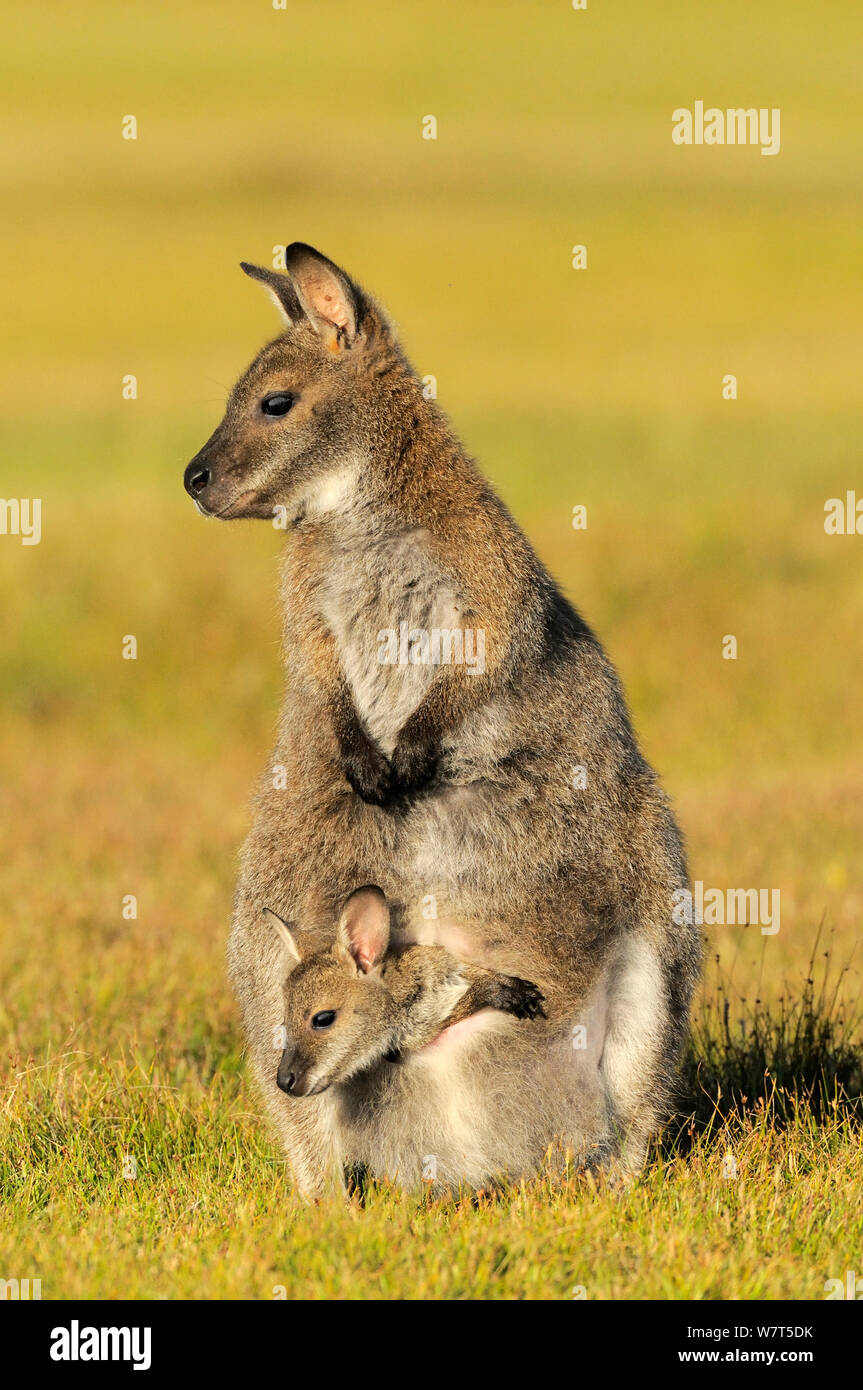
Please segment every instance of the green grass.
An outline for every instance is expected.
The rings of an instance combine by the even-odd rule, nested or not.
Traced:
[[[863,1239],[859,1052],[825,985],[776,1017],[756,1005],[730,1022],[731,1008],[701,1014],[685,1069],[680,1110],[657,1141],[644,1177],[624,1189],[560,1170],[477,1197],[408,1195],[384,1184],[358,1187],[347,1202],[334,1198],[311,1209],[298,1203],[246,1097],[237,1054],[217,1027],[195,1027],[182,1039],[143,1051],[131,1044],[111,1058],[90,1052],[87,1035],[74,1029],[60,1050],[40,1058],[13,1059],[0,1135],[0,1196],[9,1209],[0,1238],[0,1263],[19,1277],[42,1278],[42,1297],[225,1298],[818,1298],[828,1277],[844,1277],[847,1256]]]
[[[813,17],[804,0],[650,6],[441,0],[436,6],[295,2],[287,14],[225,0],[179,0],[167,9],[87,1],[19,10],[4,29],[0,107],[12,133],[0,153],[10,212],[0,223],[9,286],[4,308],[3,495],[43,498],[43,543],[34,548],[0,536],[0,810],[8,827],[0,871],[0,1041],[7,1066],[0,1103],[0,1277],[42,1277],[43,1296],[266,1297],[281,1283],[291,1296],[570,1297],[577,1283],[592,1297],[810,1297],[861,1261],[859,926],[863,905],[863,688],[855,675],[863,613],[862,540],[823,534],[824,500],[862,486],[863,277],[858,236],[863,128],[853,121],[863,14],[849,0]],[[672,795],[689,842],[693,875],[708,884],[781,888],[782,931],[713,927],[680,1104],[641,1181],[619,1193],[572,1175],[481,1200],[423,1200],[378,1188],[344,1206],[298,1207],[249,1085],[222,956],[251,785],[268,751],[280,693],[275,568],[280,539],[269,527],[204,525],[181,492],[182,467],[215,426],[233,378],[276,325],[270,306],[236,267],[295,237],[310,241],[352,269],[391,308],[419,370],[437,375],[441,401],[555,573],[601,635],[621,671],[644,746]],[[782,107],[782,154],[672,147],[670,111],[695,100]],[[588,271],[569,269],[573,243],[588,244]],[[721,377],[738,374],[739,400],[721,400]],[[420,140],[420,119],[438,116],[439,141]],[[119,138],[127,112],[139,117],[139,141]],[[738,661],[720,659],[723,634],[738,636]],[[120,660],[124,634],[138,636],[138,661]],[[588,506],[588,530],[571,530],[573,504]],[[138,375],[139,399],[122,401],[121,379]],[[138,1158],[138,1179],[122,1179],[123,1154]],[[127,893],[139,899],[134,922],[120,914]],[[729,1148],[739,1177],[722,1177]]]

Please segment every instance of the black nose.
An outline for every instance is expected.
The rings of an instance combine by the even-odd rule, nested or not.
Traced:
[[[277,1084],[282,1091],[287,1094],[291,1093],[295,1084],[296,1078],[295,1073],[291,1072],[285,1072],[280,1068],[277,1074]]]
[[[188,493],[194,497],[204,491],[210,480],[210,473],[209,469],[200,465],[193,460],[187,467],[184,474],[184,485]]]

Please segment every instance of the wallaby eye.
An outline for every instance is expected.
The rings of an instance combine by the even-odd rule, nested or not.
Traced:
[[[313,1029],[325,1029],[330,1027],[336,1019],[336,1011],[332,1010],[326,1010],[316,1013],[311,1020],[311,1025]]]
[[[293,395],[287,392],[276,392],[269,394],[262,399],[261,404],[262,413],[269,416],[285,416],[293,406],[295,399]]]

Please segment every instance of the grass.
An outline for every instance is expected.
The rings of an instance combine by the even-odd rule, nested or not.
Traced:
[[[860,1267],[860,966],[854,952],[863,905],[863,689],[854,674],[863,614],[860,538],[824,535],[824,500],[862,487],[859,466],[863,299],[859,244],[861,128],[852,122],[863,17],[850,0],[813,19],[804,0],[572,8],[486,0],[412,7],[292,4],[290,14],[218,0],[177,0],[170,10],[87,1],[10,16],[0,62],[0,107],[14,135],[0,150],[0,176],[12,206],[0,229],[9,282],[2,347],[4,496],[43,498],[42,544],[0,536],[0,813],[8,825],[0,871],[0,1117],[0,1277],[42,1277],[43,1297],[270,1297],[278,1284],[292,1297],[515,1297],[714,1298],[822,1297],[824,1281]],[[180,490],[181,469],[216,424],[231,381],[277,323],[236,265],[296,236],[343,261],[391,307],[418,368],[437,376],[441,401],[549,565],[601,635],[622,673],[643,745],[671,793],[688,838],[693,875],[708,885],[781,889],[781,931],[714,927],[679,1106],[640,1181],[618,1193],[571,1174],[479,1201],[417,1199],[378,1187],[348,1206],[298,1207],[247,1080],[222,957],[251,784],[268,752],[279,695],[276,535],[268,526],[205,526]],[[782,153],[672,147],[670,111],[698,99],[782,107]],[[588,271],[569,269],[573,243],[588,244]],[[418,136],[426,112],[439,117],[438,142]],[[139,140],[120,140],[125,113],[138,115]],[[738,401],[721,400],[721,378],[738,374]],[[571,530],[573,504],[588,506],[588,530]],[[726,633],[738,636],[738,660],[720,658]],[[138,399],[121,399],[125,374],[138,375]],[[137,661],[120,658],[126,633],[138,637]],[[138,1178],[123,1179],[123,1155],[137,1158]],[[739,1176],[722,1176],[729,1149]]]
[[[812,985],[779,1016],[755,1004],[732,1029],[728,1010],[703,1009],[684,1072],[680,1111],[660,1137],[642,1179],[622,1190],[573,1172],[551,1174],[473,1199],[465,1193],[434,1199],[377,1184],[310,1209],[299,1204],[245,1094],[239,1058],[222,1037],[197,1032],[180,1051],[166,1044],[144,1052],[131,1045],[113,1057],[95,1055],[75,1029],[49,1057],[11,1060],[0,1132],[0,1198],[9,1205],[0,1241],[1,1266],[42,1281],[43,1297],[312,1299],[355,1298],[818,1298],[828,1278],[844,1277],[847,1256],[863,1239],[859,1052],[828,987],[826,969],[817,999]]]
[[[681,1085],[683,1095],[696,1098],[693,1122],[709,1128],[755,1106],[770,1116],[774,1126],[793,1126],[804,1110],[815,1121],[834,1117],[836,1110],[857,1116],[863,1088],[863,1064],[861,1060],[861,1022],[859,1010],[849,1015],[840,993],[847,966],[831,973],[830,950],[815,955],[821,936],[818,932],[806,977],[795,985],[788,981],[776,1001],[767,1006],[761,998],[740,996],[715,957],[712,990],[704,996],[700,1012],[694,1019],[690,1044],[683,1062]]]

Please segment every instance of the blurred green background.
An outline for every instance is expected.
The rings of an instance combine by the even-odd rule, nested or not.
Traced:
[[[710,885],[781,888],[782,932],[764,943],[755,929],[716,931],[717,950],[765,958],[766,989],[805,962],[822,916],[843,962],[850,957],[861,907],[863,538],[825,536],[823,502],[863,483],[859,454],[863,326],[860,81],[863,13],[854,3],[601,4],[537,3],[288,3],[182,0],[159,6],[83,2],[7,10],[1,60],[4,311],[3,496],[43,498],[41,545],[0,537],[5,844],[2,1026],[11,1048],[32,1052],[79,1028],[98,1049],[122,1036],[171,1037],[215,1054],[238,1045],[221,955],[251,783],[267,753],[280,693],[275,564],[281,537],[266,525],[204,523],[182,491],[182,467],[214,428],[233,379],[278,325],[266,298],[239,273],[240,258],[269,263],[276,244],[305,239],[345,266],[389,306],[418,370],[437,376],[440,400],[564,587],[598,631],[622,673],[642,740],[676,803],[690,842],[693,874]],[[782,108],[782,152],[672,145],[671,111],[694,103]],[[125,893],[138,895],[137,922],[120,918]],[[138,661],[121,660],[122,637],[137,635]],[[737,635],[738,661],[721,660],[722,637]],[[587,505],[588,530],[571,529],[574,504]],[[737,375],[739,399],[722,400],[724,374]],[[587,245],[588,269],[570,268],[575,243]],[[122,400],[122,378],[138,377],[138,400]],[[424,115],[438,119],[437,141],[420,138]],[[124,116],[137,117],[138,140],[120,138]]]

